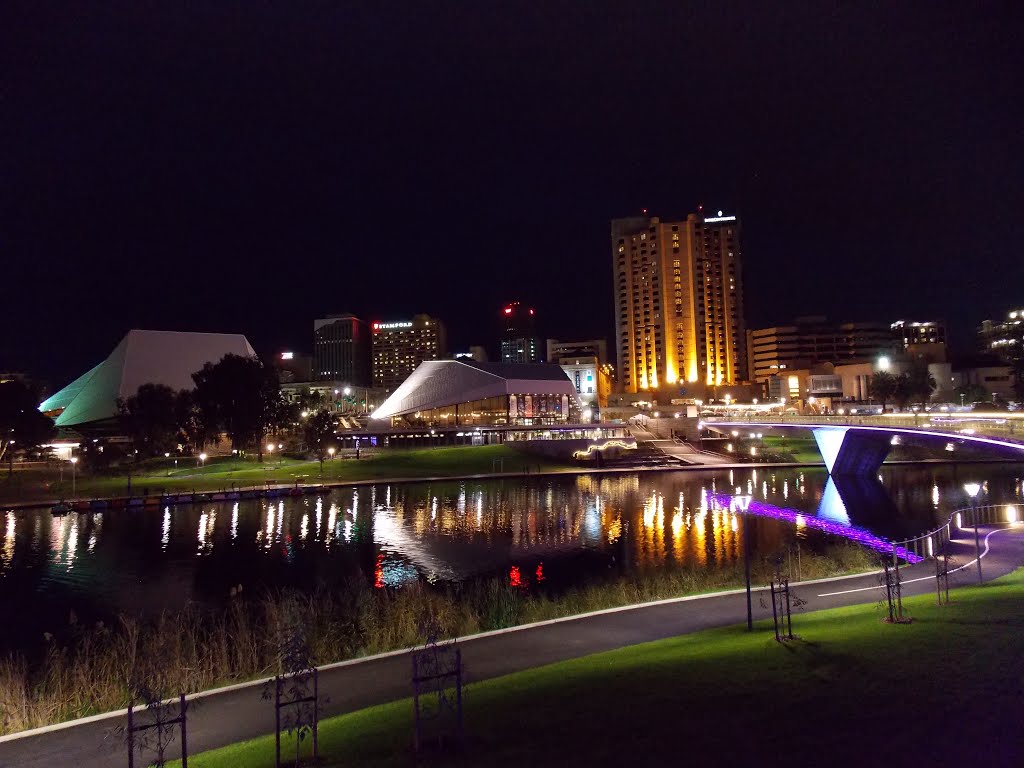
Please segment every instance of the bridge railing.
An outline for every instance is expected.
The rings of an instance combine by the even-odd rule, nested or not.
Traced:
[[[971,506],[958,509],[953,512],[945,524],[913,538],[893,543],[898,547],[923,559],[935,557],[942,553],[956,531],[971,528],[977,525],[988,525],[1020,522],[1021,518],[1022,506],[1012,503]]]
[[[706,416],[701,420],[711,426],[718,421],[731,423],[740,422],[755,424],[796,424],[850,426],[877,426],[881,427],[929,429],[949,434],[975,435],[997,437],[1017,442],[1024,442],[1024,420],[1011,417],[970,417],[948,414],[924,414],[854,415],[813,415],[791,414],[776,415],[746,414],[738,417]]]

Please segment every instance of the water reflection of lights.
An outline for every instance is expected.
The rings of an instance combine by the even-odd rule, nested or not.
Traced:
[[[264,541],[264,548],[268,549],[273,545],[275,528],[276,508],[273,503],[267,505],[267,514]]]
[[[198,554],[204,554],[212,551],[214,543],[214,534],[216,519],[216,510],[212,509],[208,512],[201,512],[198,529]]]
[[[236,541],[237,537],[239,509],[239,504],[237,501],[233,506],[232,512],[231,529],[231,539]]]
[[[170,506],[165,507],[162,525],[161,547],[165,552],[169,544],[171,520]]]
[[[14,511],[9,511],[6,516],[6,530],[4,542],[4,560],[8,567],[13,563],[15,544],[15,525],[16,521]]]
[[[89,553],[93,553],[97,544],[99,535],[102,529],[103,517],[102,513],[96,513],[93,517],[87,548]]]
[[[826,533],[843,537],[880,553],[890,554],[894,552],[903,559],[909,562],[920,562],[920,557],[859,527],[840,524],[833,521],[813,516],[805,517],[795,510],[783,508],[753,500],[748,507],[748,512],[759,516],[770,517],[795,524],[799,517],[803,517],[806,526]],[[728,508],[732,501],[730,497],[725,495],[716,495],[713,500],[716,506]]]

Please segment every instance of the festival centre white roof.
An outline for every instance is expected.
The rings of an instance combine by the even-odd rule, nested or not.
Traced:
[[[255,352],[243,334],[232,334],[131,330],[105,360],[40,404],[39,410],[47,413],[60,412],[55,421],[58,427],[80,425],[112,418],[117,415],[117,399],[133,396],[140,386],[147,383],[162,384],[177,390],[191,389],[195,386],[191,376],[208,362],[217,362],[225,355],[255,356]]]
[[[578,395],[566,372],[559,365],[545,364],[525,364],[481,363],[463,360],[424,361],[370,417],[380,419],[508,394],[567,395],[578,403]]]

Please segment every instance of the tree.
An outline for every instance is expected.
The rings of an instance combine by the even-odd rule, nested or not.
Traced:
[[[937,385],[926,364],[922,363],[915,363],[907,373],[901,375],[907,398],[909,402],[917,402],[923,405],[930,401],[932,395]]]
[[[277,374],[273,368],[265,366],[256,358],[227,354],[217,363],[209,363],[192,375],[195,386],[194,396],[199,424],[203,432],[208,436],[225,431],[231,440],[233,448],[241,450],[255,443],[261,460],[264,435],[279,424],[282,411],[282,401]]]
[[[321,471],[326,451],[335,434],[336,422],[328,411],[318,411],[308,415],[304,425],[304,438],[308,447],[316,456],[321,464]]]
[[[988,400],[990,396],[987,390],[982,386],[978,384],[969,384],[956,387],[953,393],[957,399],[962,401],[965,406],[975,402],[983,402]]]
[[[194,453],[199,453],[208,441],[216,436],[216,429],[211,435],[205,431],[194,392],[189,390],[182,390],[177,395],[174,406],[177,444],[189,449]]]
[[[884,413],[886,404],[896,396],[898,383],[897,378],[888,372],[881,371],[873,375],[869,387],[870,396],[874,399],[879,400],[882,406],[882,410]]]
[[[125,427],[135,446],[143,456],[151,456],[161,454],[176,448],[178,428],[177,417],[177,393],[167,385],[148,383],[140,386],[136,394],[124,399],[117,399],[118,411]]]
[[[20,381],[8,381],[0,384],[0,461],[6,459],[12,463],[15,450],[24,450],[36,448],[52,439],[56,432],[54,421],[38,410],[39,398],[34,390]]]
[[[1013,390],[1016,399],[1018,403],[1024,403],[1024,356],[1023,356],[1014,361],[1014,369],[1013,373],[1014,377]]]

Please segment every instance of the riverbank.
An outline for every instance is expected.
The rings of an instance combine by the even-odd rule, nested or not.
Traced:
[[[511,445],[494,445],[447,448],[399,449],[362,452],[360,459],[338,457],[320,462],[267,455],[262,463],[252,459],[220,457],[201,462],[192,456],[176,459],[153,459],[142,464],[129,475],[125,472],[93,473],[78,471],[73,483],[70,464],[59,468],[17,470],[11,476],[0,472],[0,504],[9,508],[49,505],[61,500],[80,499],[105,499],[148,496],[159,497],[165,493],[224,492],[241,489],[320,484],[330,486],[383,481],[452,478],[460,476],[522,474],[579,468],[522,452]]]
[[[816,765],[826,749],[830,765],[864,764],[898,744],[897,753],[944,765],[1017,765],[1024,755],[1024,737],[1008,718],[1019,712],[1024,665],[1019,638],[1024,629],[1024,569],[989,584],[957,589],[953,605],[938,607],[930,594],[905,600],[912,624],[884,625],[879,608],[870,604],[798,615],[793,619],[799,640],[777,644],[763,622],[752,635],[735,626],[633,646],[472,684],[465,691],[466,750],[461,754],[428,754],[416,764],[456,766],[587,765],[670,765],[678,762],[681,753],[712,760],[716,765],[751,765],[773,756],[790,765]],[[406,699],[325,720],[318,734],[323,766],[406,766],[413,760],[411,702]],[[190,757],[188,765],[203,768],[268,768],[273,765],[273,738],[269,736]],[[285,754],[292,754],[293,742],[284,740]]]
[[[175,497],[175,503],[188,503],[191,494],[198,494],[196,502],[223,500],[243,491],[263,492],[294,488],[313,493],[340,487],[443,481],[528,478],[538,476],[641,473],[648,472],[700,472],[757,469],[815,469],[825,467],[819,456],[803,461],[759,461],[708,465],[667,463],[659,466],[613,467],[562,463],[524,453],[509,445],[425,449],[395,449],[365,455],[359,460],[349,458],[324,461],[324,476],[320,477],[320,462],[277,459],[260,464],[255,461],[230,458],[210,460],[203,466],[194,466],[195,459],[178,459],[191,465],[187,469],[156,461],[146,464],[146,471],[133,473],[130,496],[126,474],[77,477],[74,495],[67,470],[62,481],[56,470],[17,470],[12,478],[0,473],[0,509],[49,508],[60,502],[104,502],[135,506],[158,505],[165,493]],[[947,464],[1006,464],[1005,459],[925,459],[886,461],[883,467]],[[212,498],[219,492],[225,498]]]
[[[718,571],[652,569],[554,594],[512,585],[508,579],[488,579],[439,589],[417,584],[397,590],[373,589],[364,582],[350,584],[346,590],[313,594],[281,593],[247,603],[238,598],[220,615],[204,614],[194,609],[165,615],[149,625],[126,616],[109,625],[57,627],[35,654],[19,654],[0,661],[0,733],[8,733],[122,708],[130,698],[130,680],[142,681],[159,690],[198,691],[273,674],[282,638],[300,626],[315,664],[326,664],[417,645],[431,632],[441,637],[462,636],[617,607],[712,592],[744,584],[742,564]],[[874,558],[856,545],[836,543],[821,555],[805,551],[800,559],[798,578],[811,579],[860,572],[874,567]],[[754,583],[766,583],[770,568],[763,560],[754,564]]]

